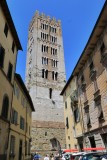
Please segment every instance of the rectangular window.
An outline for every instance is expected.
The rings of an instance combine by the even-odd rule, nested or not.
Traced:
[[[19,89],[15,84],[14,87],[14,94],[16,95],[17,99],[19,99],[19,95],[20,93]]]
[[[105,134],[101,134],[102,139],[106,149],[107,147],[107,133],[103,133]]]
[[[15,152],[15,138],[12,134],[11,136],[10,145],[10,155],[13,156],[14,156]]]
[[[26,121],[26,134],[28,130],[28,123]]]
[[[94,99],[95,103],[95,107],[97,107],[98,113],[98,115],[97,116],[99,121],[104,121],[104,117],[102,107],[101,100],[101,96],[99,95],[98,94],[96,99]]]
[[[12,117],[11,122],[16,125],[17,125],[18,117],[18,112],[13,109],[12,110]]]
[[[85,80],[84,75],[82,75],[81,78],[81,82],[82,84]]]
[[[65,107],[67,110],[67,100],[65,103]]]
[[[12,47],[12,51],[14,54],[15,44],[13,40]]]
[[[12,73],[13,65],[11,63],[9,63],[7,76],[9,80],[10,82],[12,77]]]
[[[67,118],[66,116],[66,124],[67,130],[69,127],[68,116]]]
[[[20,117],[20,129],[24,130],[24,118],[22,117]]]
[[[7,23],[6,24],[5,22],[4,33],[7,38],[8,32],[8,27]]]
[[[105,45],[104,42],[103,42],[100,49],[101,51],[101,53],[102,55],[105,49]]]
[[[3,47],[1,45],[0,47],[0,67],[3,67],[4,63],[4,58],[5,52]]]
[[[92,61],[89,66],[91,72],[94,68],[94,65]]]
[[[76,123],[80,121],[80,117],[79,110],[77,107],[74,111],[74,119]]]
[[[87,128],[91,127],[91,123],[89,110],[89,106],[88,103],[85,107],[84,105],[84,109],[86,120]]]

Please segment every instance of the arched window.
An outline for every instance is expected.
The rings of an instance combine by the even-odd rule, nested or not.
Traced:
[[[52,78],[54,81],[54,71],[52,71]]]
[[[45,36],[43,32],[43,38],[44,40],[44,36]]]
[[[45,73],[45,77],[47,80],[48,76],[48,70],[46,70]]]
[[[47,54],[48,52],[48,45],[47,47]]]
[[[48,33],[47,35],[47,41],[48,39]]]
[[[46,39],[46,33],[45,35],[45,41]]]
[[[55,49],[55,55],[57,55],[57,49]]]
[[[54,38],[52,35],[52,41],[53,43],[53,38]]]
[[[56,61],[56,68],[57,66],[57,62],[59,61]]]
[[[52,96],[52,88],[49,88],[49,97],[51,100]]]
[[[43,53],[43,44],[42,46],[42,49],[41,49]]]
[[[53,56],[54,54],[55,48],[54,50],[53,48]]]
[[[2,106],[2,115],[1,113],[2,117],[4,117],[6,120],[8,118],[8,114],[9,106],[9,99],[7,95],[4,95]]]
[[[42,69],[42,78],[44,78],[44,69]]]
[[[51,55],[53,53],[52,50],[52,46],[51,49]]]
[[[42,38],[42,31],[41,33],[41,40]]]
[[[43,25],[43,30],[44,28],[44,23]]]
[[[60,142],[55,138],[54,138],[50,139],[50,140],[52,147],[52,149],[58,150],[60,147]]]
[[[58,78],[58,72],[56,72],[55,75],[55,80],[59,79]]]

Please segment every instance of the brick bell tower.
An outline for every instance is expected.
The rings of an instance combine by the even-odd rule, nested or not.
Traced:
[[[64,57],[63,44],[62,35],[61,24],[60,20],[56,21],[55,18],[51,18],[48,16],[43,15],[45,14],[40,14],[37,10],[30,24],[28,36],[27,54],[26,71],[26,83],[27,89],[28,89],[32,99],[35,107],[35,111],[32,116],[32,151],[41,153],[42,155],[48,152],[50,154],[52,151],[59,150],[60,146],[65,149],[65,140],[64,111],[63,98],[60,94],[65,84],[65,70]]]

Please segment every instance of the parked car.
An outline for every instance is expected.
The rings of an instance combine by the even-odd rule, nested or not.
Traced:
[[[83,153],[75,156],[74,160],[102,160],[102,158],[107,157],[107,153],[105,152],[89,152],[87,153]]]
[[[87,152],[76,152],[78,153],[74,153],[72,154],[70,159],[72,160],[76,159],[74,160],[79,160],[79,159],[82,155],[86,153]]]

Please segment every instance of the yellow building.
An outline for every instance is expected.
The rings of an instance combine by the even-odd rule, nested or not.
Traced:
[[[71,143],[73,143],[77,140],[78,149],[80,149],[80,150],[84,147],[93,147],[91,148],[98,147],[107,147],[107,3],[106,1],[99,16],[94,28],[84,49],[72,73],[61,94],[62,94],[64,98],[64,102],[66,102],[70,104],[70,95],[72,91],[70,91],[70,85],[72,82],[74,77],[76,77],[77,95],[72,94],[71,99],[71,103],[72,101],[74,102],[71,104],[71,108],[73,103],[73,109],[74,120],[79,123],[74,123],[74,126],[76,135],[73,141],[71,138]],[[73,123],[73,119],[71,119],[71,113],[70,115],[71,110],[69,106],[68,115],[68,122],[70,127]],[[66,136],[68,136],[68,131],[66,128]],[[75,105],[77,109],[78,107],[78,112],[75,111]],[[65,108],[65,117],[67,113],[66,109]],[[77,120],[74,117],[78,117]],[[68,140],[66,140],[67,142],[68,144]],[[80,116],[77,115],[79,115],[80,112]]]
[[[82,110],[83,118],[83,127],[84,137],[83,135],[84,142],[84,146],[87,147],[93,147],[91,148],[98,147],[107,147],[107,22],[107,2],[105,2],[104,6],[99,16],[91,35],[90,36],[88,41],[78,62],[73,72],[73,74],[79,75],[77,77],[77,81],[79,94],[79,98],[81,101]]]
[[[64,111],[65,126],[66,138],[66,148],[73,149],[80,149],[81,147],[81,143],[78,145],[77,137],[82,135],[82,133],[81,118],[82,118],[80,113],[81,111],[81,109],[79,105],[78,104],[77,83],[77,77],[75,76],[71,76],[61,93],[62,96],[63,94],[64,104],[65,104]]]
[[[29,160],[31,159],[30,153],[31,141],[31,123],[32,111],[34,111],[34,107],[32,101],[28,92],[25,86],[23,81],[22,80],[20,75],[19,74],[15,74],[14,89],[13,99],[12,104],[11,121],[10,130],[9,140],[8,157],[7,159],[9,160],[13,158],[16,160],[22,160],[20,159]]]
[[[16,67],[17,51],[22,49],[17,33],[13,22],[8,8],[7,4],[5,0],[0,0],[0,41],[0,159],[2,160],[6,159],[8,147],[9,137],[10,116],[10,113],[12,105],[13,83],[14,83],[14,75]]]

